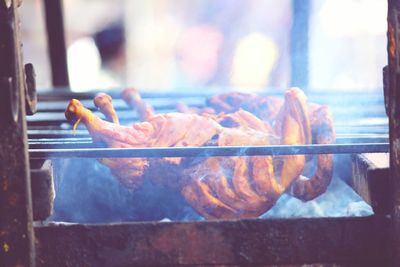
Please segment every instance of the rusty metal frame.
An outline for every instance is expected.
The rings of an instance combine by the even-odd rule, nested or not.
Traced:
[[[388,44],[387,48],[388,52],[388,67],[384,72],[386,72],[385,83],[385,97],[387,112],[389,118],[390,146],[390,173],[392,193],[392,224],[394,233],[393,238],[394,257],[393,266],[400,266],[400,0],[388,0],[388,30],[387,34],[388,40]]]
[[[34,98],[25,99],[25,91],[27,87],[25,80],[25,74],[22,59],[19,19],[17,9],[21,2],[16,0],[0,0],[0,104],[1,108],[0,117],[0,266],[35,266],[34,233],[32,223],[32,210],[27,142],[26,105],[33,103],[27,100]]]
[[[276,219],[260,220],[183,222],[163,223],[156,222],[100,225],[50,225],[36,226],[35,231],[37,242],[37,265],[42,266],[268,266],[278,264],[334,263],[355,266],[387,266],[391,258],[390,231],[390,219],[384,216],[373,216],[358,218]]]

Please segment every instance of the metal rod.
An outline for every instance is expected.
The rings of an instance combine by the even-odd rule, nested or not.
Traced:
[[[369,132],[368,129],[363,130],[361,129],[357,129],[353,131],[347,132],[341,132],[337,129],[337,143],[359,143],[361,142],[366,143],[370,143],[383,142],[378,140],[387,140],[388,136],[388,131],[385,127],[381,129],[371,129]],[[83,138],[88,138],[89,134],[87,130],[81,129],[76,130],[73,134],[72,129],[65,130],[57,129],[42,129],[44,130],[36,129],[28,130],[28,136],[31,141],[36,140],[42,138],[53,138],[54,141],[57,141],[57,139],[72,138],[78,137]]]
[[[342,130],[343,129],[355,129],[359,128],[368,129],[379,127],[383,127],[388,131],[388,127],[381,124],[375,125],[360,125],[358,121],[364,119],[362,112],[352,113],[352,111],[348,109],[347,113],[343,112],[337,113],[332,112],[334,117],[338,123],[338,124],[335,128]],[[44,112],[38,113],[33,116],[28,117],[28,125],[45,126],[51,123],[54,125],[65,123],[67,122],[63,113],[66,109],[55,112]],[[137,122],[139,118],[136,113],[130,110],[117,110],[118,114],[121,120],[126,123],[130,123]],[[176,112],[176,109],[171,108],[167,109],[158,109],[158,113],[165,113]],[[372,115],[379,117],[384,113],[380,112],[371,112],[371,116]],[[346,117],[348,114],[352,114],[352,119],[347,121],[346,122]],[[95,115],[103,116],[102,115],[95,111]],[[94,108],[89,108],[92,109],[94,112]],[[198,107],[193,105],[192,107]],[[67,104],[64,106],[67,107]]]
[[[28,140],[29,147],[33,149],[60,148],[78,148],[76,147],[85,148],[100,147],[104,147],[104,145],[95,143],[94,144],[91,137],[67,137],[65,138],[36,138]],[[336,139],[336,144],[345,144],[368,143],[388,143],[389,139],[387,133],[382,135],[368,135],[366,136],[360,135],[338,136]]]
[[[64,24],[63,17],[62,0],[44,0],[44,7],[45,11],[46,25],[48,41],[48,45],[51,64],[52,74],[52,82],[54,86],[59,87],[65,87],[69,86],[68,70],[67,65],[66,42],[65,44]]]
[[[170,157],[200,157],[223,156],[248,156],[271,155],[284,155],[307,154],[346,154],[369,153],[385,153],[389,151],[389,143],[365,143],[363,144],[340,144],[318,145],[299,145],[291,146],[287,145],[265,146],[237,146],[215,147],[185,147],[163,148],[89,148],[67,149],[29,149],[30,158],[115,158]]]
[[[94,148],[105,147],[105,145],[100,143],[93,143],[91,138],[81,138],[84,140],[68,140],[68,139],[61,141],[56,141],[58,140],[53,141],[52,142],[50,138],[48,141],[28,141],[29,147],[29,148],[34,149],[44,149],[67,148],[71,149],[78,148]]]
[[[142,98],[150,99],[153,98],[184,98],[188,97],[193,98],[204,98],[209,97],[222,92],[232,91],[232,88],[223,88],[219,87],[215,89],[207,87],[186,87],[184,88],[176,88],[171,92],[162,92],[152,89],[140,88]],[[337,100],[344,99],[352,99],[352,103],[355,96],[357,101],[366,101],[374,103],[379,102],[383,103],[383,96],[377,93],[381,88],[379,87],[364,93],[360,99],[359,89],[347,88],[338,94],[336,89],[332,88],[318,88],[309,95],[309,99],[324,99],[329,101],[333,98]],[[72,92],[63,87],[56,91],[52,88],[41,88],[38,98],[40,101],[59,100],[63,100],[72,98],[85,99],[93,99],[94,96],[101,91],[95,88],[90,88],[85,92]],[[278,96],[282,96],[282,92],[281,88],[274,88],[268,87],[264,91],[259,93],[259,95]],[[106,92],[114,98],[118,98],[125,88],[120,87],[118,88],[111,88]],[[246,88],[238,88],[239,91],[245,91]]]
[[[332,109],[339,109],[348,103],[352,103],[352,106],[346,106],[347,108],[351,108],[355,110],[360,106],[369,105],[368,111],[372,109],[377,111],[384,112],[383,101],[382,96],[378,94],[373,94],[360,97],[355,101],[350,101],[358,96],[351,93],[333,95],[335,94],[327,93],[326,95],[320,96],[313,93],[308,94],[308,100],[311,102],[330,105]],[[154,95],[156,96],[142,97],[156,108],[160,106],[161,107],[174,108],[177,101],[183,102],[189,105],[200,105],[204,106],[207,98],[213,96],[209,94],[201,96],[202,95],[195,96],[170,92],[171,95],[163,96]],[[38,95],[39,103],[38,110],[55,110],[64,109],[66,102],[73,98],[79,99],[85,106],[88,105],[93,106],[92,101],[96,94],[84,95],[77,93],[72,93],[68,95],[57,95],[53,96],[49,95]],[[125,107],[127,106],[121,98],[120,93],[106,92],[112,96],[114,105]],[[282,93],[278,94],[271,93],[267,96],[272,96],[283,97]],[[264,95],[259,94],[261,98]],[[145,93],[140,95],[146,95]]]

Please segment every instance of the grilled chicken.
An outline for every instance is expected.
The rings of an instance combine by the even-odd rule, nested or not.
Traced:
[[[312,143],[312,134],[316,135],[318,143],[331,142],[334,137],[331,121],[325,122],[324,118],[329,117],[329,112],[324,106],[314,110],[319,114],[310,120],[310,114],[304,93],[298,89],[291,89],[286,92],[284,100],[268,99],[264,100],[279,108],[279,111],[264,111],[257,114],[264,120],[243,109],[222,113],[216,111],[193,114],[190,108],[184,113],[155,114],[152,107],[144,102],[136,90],[130,89],[123,92],[123,97],[129,105],[135,108],[143,122],[135,123],[131,127],[121,126],[109,96],[102,93],[94,98],[95,104],[110,122],[102,120],[87,109],[77,100],[71,100],[65,114],[68,120],[74,123],[83,122],[95,142],[103,142],[109,147],[117,148],[130,147],[174,147],[197,146],[236,146],[282,144],[288,145]],[[325,155],[318,156],[320,165],[314,177],[307,179],[300,178],[305,164],[305,157],[301,155],[293,155],[281,157],[263,156],[247,157],[239,155],[230,157],[188,158],[134,158],[98,159],[110,168],[113,174],[123,185],[132,190],[136,189],[147,179],[160,185],[172,188],[181,193],[189,204],[200,214],[208,219],[257,217],[269,210],[284,192],[290,190],[295,195],[303,199],[310,199],[326,188],[332,166],[330,164],[331,158]],[[320,126],[312,131],[312,125]],[[223,100],[217,104],[223,106]],[[244,95],[239,95],[242,100]]]

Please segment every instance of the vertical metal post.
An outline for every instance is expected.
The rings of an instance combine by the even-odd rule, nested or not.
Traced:
[[[293,86],[300,87],[306,90],[308,86],[309,76],[309,22],[311,2],[310,0],[292,0],[292,21],[290,49],[291,57],[291,78],[290,85]]]
[[[52,80],[53,86],[60,87],[69,87],[69,81],[67,63],[67,58],[63,16],[62,0],[44,0],[44,5],[46,22],[46,26],[48,42],[48,46],[51,65],[52,76]]]
[[[18,13],[17,15],[18,0],[0,0],[0,120],[0,266],[34,266],[34,237],[32,223],[32,212],[27,141],[25,113],[25,77],[22,64],[21,44]]]
[[[385,96],[387,111],[389,119],[390,155],[390,175],[393,191],[393,202],[392,217],[394,233],[393,237],[394,241],[393,247],[394,251],[394,257],[393,266],[400,266],[400,0],[388,0],[388,30],[387,34],[388,40],[388,45],[387,49],[388,53],[388,69],[385,71],[388,76],[385,83],[387,87],[385,90]]]

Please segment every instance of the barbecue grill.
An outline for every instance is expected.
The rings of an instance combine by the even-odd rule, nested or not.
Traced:
[[[67,101],[72,98],[80,99],[94,110],[89,101],[97,92],[73,93],[65,88],[39,94],[36,102],[33,67],[28,64],[23,69],[17,10],[20,1],[0,1],[0,87],[1,91],[0,134],[1,145],[0,150],[0,266],[111,266],[262,266],[278,264],[303,264],[312,263],[371,266],[400,265],[400,182],[400,152],[399,96],[399,39],[400,1],[388,1],[388,46],[389,64],[384,70],[384,98],[378,93],[368,93],[360,97],[356,92],[346,92],[346,99],[353,99],[352,108],[339,106],[343,98],[332,92],[308,95],[312,102],[331,105],[336,120],[337,144],[327,145],[210,147],[119,149],[106,148],[93,145],[87,131],[79,127],[74,135],[70,126],[65,126],[64,111]],[[336,172],[351,172],[350,179],[345,181],[375,210],[373,215],[360,217],[252,219],[227,221],[149,222],[133,222],[105,224],[94,224],[44,222],[52,212],[53,187],[52,160],[60,158],[139,157],[203,157],[207,156],[316,154],[331,153],[336,155]],[[68,86],[60,1],[45,1],[47,9],[55,12],[47,12],[49,43],[52,60],[53,82],[56,86]],[[203,106],[208,93],[146,93],[142,96],[160,112],[172,111],[177,99],[193,106]],[[138,119],[118,99],[118,92],[111,92],[122,120],[126,122]],[[307,30],[307,21],[302,13],[295,12],[293,36],[300,38],[299,31]],[[292,66],[294,70],[301,70],[296,64],[306,64],[306,51],[303,47],[292,47],[296,59]],[[390,152],[390,168],[384,164]],[[367,105],[369,118],[362,116]],[[304,6],[294,4],[294,8],[303,10]],[[387,129],[386,113],[389,118],[389,133]],[[293,77],[306,77],[295,72]],[[34,113],[38,111],[32,118],[24,115]],[[346,114],[352,113],[351,119]]]

